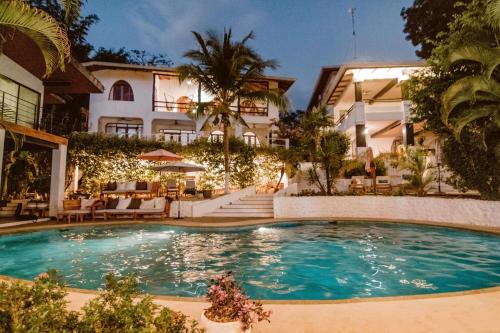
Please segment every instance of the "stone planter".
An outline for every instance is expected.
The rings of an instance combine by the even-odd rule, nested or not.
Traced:
[[[223,323],[216,322],[212,321],[205,316],[203,311],[201,316],[200,323],[201,327],[205,329],[205,333],[251,333],[251,329],[246,329],[248,330],[243,331],[241,327],[241,323],[239,321]]]

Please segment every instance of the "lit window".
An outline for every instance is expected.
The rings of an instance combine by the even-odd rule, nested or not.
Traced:
[[[133,91],[130,85],[125,81],[121,80],[114,83],[110,91],[109,100],[124,101],[134,101],[134,98]]]
[[[136,136],[140,137],[142,136],[143,126],[142,124],[137,124],[117,123],[110,123],[106,124],[105,132],[110,134],[114,134],[119,136],[129,138],[127,137],[132,137]]]
[[[260,145],[259,139],[258,138],[256,134],[252,132],[247,132],[243,134],[243,138],[244,142],[248,145],[259,147]]]
[[[223,136],[224,136],[222,131],[218,130],[217,130],[215,131],[214,131],[210,134],[209,139],[210,142],[222,142],[223,140]]]

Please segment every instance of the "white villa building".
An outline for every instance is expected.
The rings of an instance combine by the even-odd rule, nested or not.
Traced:
[[[201,136],[210,137],[220,139],[222,135],[221,128],[202,128],[203,123],[202,119],[195,120],[189,117],[187,113],[192,103],[212,101],[212,97],[206,94],[197,82],[187,81],[180,84],[175,68],[137,65],[103,62],[88,62],[83,65],[105,86],[105,94],[91,94],[89,105],[89,131],[106,133],[125,136],[138,135],[142,137],[150,137],[159,140],[179,142],[184,145]],[[233,136],[243,138],[248,144],[257,145],[265,145],[270,143],[274,145],[288,145],[287,140],[272,137],[272,121],[279,118],[279,111],[276,106],[264,103],[256,105],[248,101],[241,100],[234,104],[234,108],[240,111],[249,128],[238,125],[231,129]],[[278,89],[285,93],[294,84],[294,79],[282,77],[267,76],[265,80],[254,83],[258,89]]]
[[[412,74],[421,70],[426,66],[424,62],[370,62],[366,63],[350,63],[339,66],[330,66],[322,68],[308,106],[326,105],[335,123],[335,129],[348,134],[351,140],[351,157],[364,152],[370,146],[376,156],[380,153],[394,151],[401,144],[414,145],[415,137],[421,130],[421,125],[411,123],[410,103],[405,97],[403,82],[409,79]]]

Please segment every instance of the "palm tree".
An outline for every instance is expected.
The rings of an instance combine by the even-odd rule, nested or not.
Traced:
[[[32,40],[40,49],[45,61],[46,68],[45,77],[49,76],[53,72],[58,68],[64,69],[65,62],[70,58],[70,45],[66,30],[58,24],[56,20],[43,11],[39,9],[32,8],[22,0],[5,0],[0,2],[0,55],[1,53],[1,45],[17,31],[24,34]],[[80,0],[66,0],[62,2],[65,6],[66,19],[69,20],[70,13],[78,13],[80,6]]]
[[[427,161],[428,152],[419,148],[414,149],[406,148],[404,154],[400,157],[399,168],[403,170],[408,170],[410,174],[409,182],[410,186],[416,190],[418,196],[424,196],[430,184],[434,179],[433,165]]]
[[[458,49],[451,53],[449,57],[449,65],[452,66],[473,64],[480,65],[480,73],[467,76],[453,83],[444,93],[442,97],[443,108],[441,114],[442,122],[452,128],[457,140],[460,140],[460,134],[465,126],[479,120],[484,121],[485,125],[491,124],[500,128],[500,82],[499,84],[500,75],[498,67],[500,64],[500,45],[497,39],[496,47],[492,47],[481,45],[468,45]],[[489,0],[487,8],[487,16],[489,24],[493,30],[500,31],[500,0]],[[482,126],[483,137],[486,126]]]
[[[255,81],[262,80],[266,69],[274,69],[278,67],[276,60],[264,60],[251,48],[247,46],[247,42],[255,37],[252,31],[240,41],[233,41],[231,29],[224,31],[222,39],[214,31],[207,31],[205,40],[198,32],[192,32],[200,48],[187,51],[184,56],[193,62],[178,67],[179,78],[180,82],[187,80],[193,80],[200,83],[201,88],[214,98],[211,102],[198,103],[193,114],[195,119],[205,118],[202,128],[206,128],[208,124],[215,126],[222,126],[223,132],[224,165],[225,177],[225,192],[229,193],[229,175],[230,171],[229,154],[229,131],[232,121],[240,122],[243,126],[248,127],[237,108],[231,107],[240,99],[252,102],[266,101],[278,106],[281,110],[285,109],[287,103],[285,98],[279,90],[258,90],[254,88]]]

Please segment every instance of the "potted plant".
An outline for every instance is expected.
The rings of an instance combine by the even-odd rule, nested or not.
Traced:
[[[230,271],[214,278],[211,282],[207,292],[207,298],[212,305],[202,313],[200,323],[205,327],[206,333],[250,333],[254,323],[264,320],[269,321],[270,311],[264,311],[263,307],[261,302],[250,300],[245,294],[241,287],[235,281]]]
[[[198,185],[199,191],[203,193],[203,198],[208,199],[212,197],[212,192],[215,188],[215,177],[211,176],[212,175],[204,174],[200,179]]]

